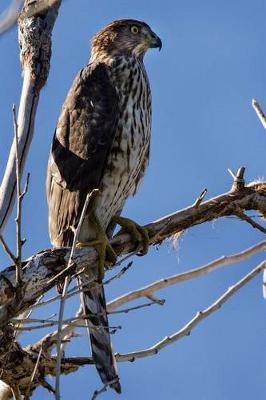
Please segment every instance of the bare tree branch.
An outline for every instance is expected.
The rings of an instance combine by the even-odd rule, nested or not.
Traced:
[[[18,21],[19,27],[20,58],[24,77],[19,108],[17,126],[18,124],[18,154],[21,176],[23,172],[24,166],[26,160],[33,135],[35,118],[40,92],[47,79],[49,71],[51,54],[51,35],[61,2],[61,0],[57,0],[52,7],[48,8],[45,15],[27,18],[26,14],[30,7],[31,0],[26,0],[24,7]],[[0,232],[4,227],[13,208],[16,195],[16,140],[14,139],[10,152],[8,161],[0,189]]]
[[[115,355],[117,362],[123,362],[128,361],[132,362],[138,359],[143,358],[157,354],[161,350],[167,346],[170,345],[186,336],[190,336],[191,332],[197,325],[216,311],[220,309],[224,303],[228,301],[232,296],[255,277],[262,271],[266,268],[266,261],[264,261],[255,268],[241,279],[234,285],[228,288],[228,290],[213,303],[210,306],[203,310],[198,312],[187,324],[178,331],[166,337],[152,346],[146,349],[138,351],[131,352],[126,354],[122,354],[116,353]],[[92,358],[79,357],[77,358],[69,358],[65,360],[69,363],[72,363],[76,366],[87,365],[93,363]],[[63,366],[63,360],[62,363]]]
[[[22,207],[21,184],[21,175],[19,159],[18,148],[18,127],[16,109],[15,105],[13,103],[13,123],[14,127],[15,149],[15,158],[16,178],[16,182],[17,204],[16,227],[16,239],[17,247],[16,264],[15,262],[16,268],[16,287],[20,286],[21,280],[21,263],[22,251],[21,228],[21,217]]]
[[[3,12],[0,16],[0,34],[1,34],[11,28],[16,22],[19,15],[19,13],[23,5],[24,1],[25,0],[13,0],[10,5],[8,9]]]
[[[121,306],[129,302],[138,299],[136,298],[146,297],[154,303],[162,305],[164,304],[164,300],[154,298],[153,293],[159,290],[184,281],[198,277],[230,264],[242,261],[252,256],[257,253],[266,250],[266,240],[243,251],[233,255],[222,257],[213,261],[202,267],[198,268],[160,280],[137,290],[124,295],[112,301],[107,304],[108,312],[112,312]],[[77,324],[81,326],[85,326],[84,319],[81,318],[82,313],[81,308],[76,315],[75,320],[71,321],[64,326],[62,330],[62,334],[65,339],[73,334]],[[37,351],[41,347],[51,350],[56,342],[57,332],[55,332],[48,335],[33,346],[34,350]],[[137,306],[137,308],[142,308],[143,306]],[[127,312],[127,308],[126,310],[122,310],[122,312]],[[151,302],[144,306],[152,304]]]
[[[239,217],[239,219],[240,219],[246,222],[252,226],[253,228],[257,229],[263,233],[266,233],[266,228],[264,227],[260,224],[255,221],[250,217],[243,212],[243,210],[239,209],[238,208],[235,212],[235,215]]]
[[[265,130],[266,128],[266,117],[262,109],[256,99],[252,99],[252,106],[254,109],[259,119],[263,126]]]
[[[28,309],[36,302],[38,298],[56,284],[60,280],[69,274],[72,276],[82,271],[86,267],[88,282],[95,280],[97,276],[97,252],[92,248],[75,249],[71,265],[67,268],[71,252],[69,248],[59,248],[61,249],[47,250],[42,252],[22,263],[22,281],[21,286],[25,297],[17,303],[14,288],[16,281],[15,266],[9,267],[0,274],[0,301],[2,306],[0,310],[0,369],[3,364],[1,380],[13,387],[14,382],[18,382],[18,374],[19,368],[14,368],[10,362],[4,364],[1,360],[6,360],[6,354],[10,360],[17,359],[17,354],[23,352],[23,366],[23,376],[31,376],[36,363],[38,346],[23,350],[15,340],[14,327],[10,324],[11,319]],[[234,214],[237,207],[246,210],[254,209],[262,213],[266,211],[266,182],[261,182],[248,185],[239,190],[234,190],[201,203],[197,207],[193,205],[147,225],[150,245],[158,243],[174,234],[204,222]],[[39,372],[44,368],[52,375],[56,376],[56,361],[48,357],[43,346],[44,351],[32,386],[32,390],[39,385],[47,386]],[[128,234],[122,233],[112,239],[111,243],[117,254],[126,254],[135,251],[135,243]],[[72,329],[78,325],[78,320],[71,323],[62,329],[63,338],[70,339],[74,334]],[[67,373],[72,372],[78,368],[77,364],[69,363],[62,359],[61,368],[61,373]],[[22,395],[28,387],[23,379],[19,387]],[[56,336],[52,334],[45,343],[52,343]],[[117,357],[121,359],[132,358],[131,353],[128,358],[124,355]],[[246,252],[257,251],[259,247],[251,249]],[[150,291],[148,297],[154,295]],[[258,245],[264,247],[265,243]]]
[[[136,351],[125,354],[116,354],[117,361],[133,361],[139,358],[142,358],[156,354],[165,347],[190,334],[192,330],[204,319],[216,311],[239,290],[266,267],[266,262],[264,261],[246,275],[234,285],[232,286],[210,306],[204,310],[199,312],[180,330],[158,342],[151,347],[140,351]],[[23,350],[17,343],[13,342],[11,350],[9,345],[10,365],[2,372],[2,379],[12,387],[12,382],[17,382],[16,374],[22,374],[16,361],[16,368],[12,367],[13,363],[18,359],[11,355],[16,352],[17,356],[20,352],[20,360],[23,360],[24,376],[30,378],[35,367],[37,359],[39,355],[40,349],[38,353],[31,347]],[[61,373],[65,374],[75,372],[79,367],[84,365],[93,364],[92,358],[76,357],[74,358],[65,358],[61,360]],[[39,371],[45,372],[56,377],[56,357],[49,357],[45,351],[39,358]],[[43,375],[41,376],[40,372],[36,371],[32,389],[43,383]],[[25,377],[20,384],[20,390],[22,394],[28,389],[29,381]]]
[[[146,297],[150,298],[155,292],[159,290],[184,281],[189,280],[202,275],[206,274],[224,266],[239,262],[244,260],[259,252],[266,250],[266,240],[241,252],[232,255],[226,256],[221,257],[201,267],[194,269],[190,270],[186,272],[165,278],[164,278],[144,287],[134,291],[127,293],[108,303],[108,311],[112,311],[129,302],[137,299],[142,297]]]
[[[245,285],[262,271],[266,268],[266,260],[259,264],[259,265],[246,275],[234,285],[229,288],[226,292],[207,308],[197,313],[183,328],[171,335],[166,337],[151,347],[147,349],[139,351],[126,354],[116,354],[117,361],[133,361],[138,358],[141,358],[156,354],[162,349],[172,343],[186,336],[190,335],[191,331],[203,320],[216,311],[220,309],[223,304],[227,301],[238,291]]]
[[[38,15],[47,12],[47,10],[55,5],[58,1],[59,0],[30,0],[28,3],[28,8],[25,12],[25,17],[30,18]]]
[[[16,316],[29,307],[43,294],[56,284],[57,282],[68,274],[72,275],[80,271],[89,266],[87,276],[88,282],[96,279],[97,275],[97,268],[95,268],[97,257],[97,252],[93,249],[88,248],[76,249],[71,266],[67,268],[70,253],[70,249],[60,248],[61,249],[47,250],[36,255],[23,263],[23,275],[22,277],[24,298],[18,305],[15,301],[14,292],[9,288],[15,285],[15,275],[14,266],[9,267],[0,274],[0,302],[3,305],[0,310],[0,326],[5,325],[8,320]],[[191,206],[145,226],[149,233],[150,245],[159,243],[166,238],[185,229],[200,224],[204,222],[234,214],[236,207],[240,207],[244,210],[248,210],[252,209],[266,213],[266,185],[263,181],[245,187],[240,191],[226,193],[204,202],[197,207]],[[115,237],[111,242],[117,254],[125,254],[135,250],[135,243],[131,239],[129,234],[123,233]]]

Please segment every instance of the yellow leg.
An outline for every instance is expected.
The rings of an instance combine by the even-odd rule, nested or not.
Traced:
[[[111,221],[121,226],[122,230],[120,231],[124,231],[128,233],[132,236],[133,240],[137,242],[138,246],[141,244],[142,248],[140,252],[140,255],[144,255],[148,252],[149,244],[149,239],[148,230],[134,222],[133,220],[119,216],[114,216]]]
[[[102,281],[104,274],[106,259],[110,262],[114,264],[116,261],[117,255],[110,244],[109,240],[105,232],[101,226],[98,219],[93,212],[89,217],[89,222],[92,223],[95,229],[96,239],[91,240],[87,242],[78,242],[76,246],[80,248],[83,247],[94,247],[98,253],[99,260],[98,261],[98,281]]]

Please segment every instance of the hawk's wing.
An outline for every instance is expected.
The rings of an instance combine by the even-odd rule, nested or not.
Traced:
[[[106,162],[115,134],[118,117],[118,96],[108,76],[107,68],[104,64],[90,65],[81,70],[76,78],[66,98],[57,126],[54,137],[48,165],[47,184],[47,190],[49,213],[49,230],[52,243],[57,246],[71,246],[73,238],[72,228],[77,226],[87,194],[95,188],[99,188]]]

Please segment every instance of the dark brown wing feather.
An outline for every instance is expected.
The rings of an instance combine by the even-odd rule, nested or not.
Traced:
[[[72,228],[77,226],[87,193],[100,186],[106,162],[115,134],[118,115],[118,96],[115,89],[110,81],[107,71],[108,67],[103,64],[91,64],[80,71],[73,84],[64,103],[55,133],[48,165],[47,184],[47,191],[49,211],[49,230],[52,243],[56,246],[71,246],[73,238]]]

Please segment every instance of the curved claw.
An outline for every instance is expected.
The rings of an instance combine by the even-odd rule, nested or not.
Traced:
[[[145,228],[139,225],[130,219],[119,216],[114,216],[112,219],[113,222],[120,225],[122,229],[120,230],[130,234],[134,241],[138,243],[138,248],[141,243],[142,247],[142,248],[138,254],[138,255],[142,256],[146,254],[147,254],[149,246],[149,237],[148,230]]]
[[[140,252],[138,254],[139,256],[143,256],[148,253],[149,245],[149,237],[148,230],[145,228],[139,225],[136,225],[138,230],[140,233],[142,237],[141,243],[143,247],[142,248]]]

